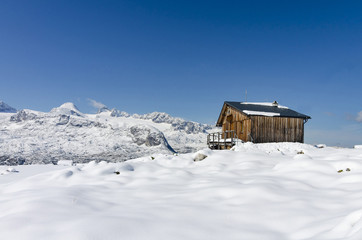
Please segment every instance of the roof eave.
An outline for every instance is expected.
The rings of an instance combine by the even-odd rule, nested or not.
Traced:
[[[269,116],[261,115],[253,114],[249,114],[243,113],[247,116],[250,117],[257,116],[272,117],[278,117],[293,118],[299,118],[306,119],[310,119],[312,118],[308,116],[304,117],[300,116],[302,117],[294,116]]]

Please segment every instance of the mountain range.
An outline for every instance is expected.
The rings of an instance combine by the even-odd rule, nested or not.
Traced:
[[[151,156],[155,154],[168,154],[192,152],[206,147],[206,135],[214,129],[209,125],[185,120],[181,118],[173,117],[166,113],[156,112],[141,115],[137,114],[132,115],[116,109],[100,108],[97,114],[84,114],[72,103],[65,103],[58,107],[54,108],[49,112],[43,112],[25,109],[19,111],[0,101],[0,165],[55,163],[61,160],[71,160],[78,163],[93,161],[101,161],[116,162],[144,156]]]

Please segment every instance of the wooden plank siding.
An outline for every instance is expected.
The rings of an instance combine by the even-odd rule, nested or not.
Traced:
[[[251,119],[244,114],[237,110],[228,106],[226,106],[223,113],[222,129],[223,133],[224,131],[233,130],[236,132],[236,136],[240,139],[244,141],[248,141],[248,134],[250,133],[251,127]]]
[[[237,138],[238,138],[244,141],[251,141],[255,143],[276,142],[304,142],[304,118],[281,117],[259,116],[248,116],[236,109],[227,105],[224,105],[221,113],[218,122],[222,124],[222,131],[235,130]]]
[[[251,116],[252,122],[252,126],[251,133],[254,143],[277,142],[304,142],[304,120],[300,118],[278,117],[256,116]]]

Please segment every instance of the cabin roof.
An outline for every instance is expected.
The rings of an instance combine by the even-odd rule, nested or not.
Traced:
[[[247,115],[261,115],[266,116],[270,114],[270,115],[282,117],[289,117],[300,118],[309,119],[312,117],[297,112],[288,108],[284,106],[280,106],[279,103],[276,107],[275,105],[274,107],[272,103],[253,103],[235,102],[227,101],[224,103],[242,112]]]
[[[223,106],[227,105],[239,111],[248,116],[258,116],[281,117],[286,117],[299,118],[308,119],[312,118],[310,116],[299,113],[284,106],[282,106],[278,104],[276,106],[272,103],[257,103],[241,102],[225,101]],[[220,121],[221,117],[222,112],[221,112],[219,118]],[[219,121],[218,124],[220,124]]]

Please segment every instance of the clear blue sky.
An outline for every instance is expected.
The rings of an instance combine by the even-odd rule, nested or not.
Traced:
[[[83,112],[93,112],[88,99],[93,99],[110,107],[133,113],[142,113],[161,111],[190,120],[211,124],[216,121],[223,102],[244,100],[247,88],[249,101],[275,101],[313,117],[306,125],[306,142],[346,146],[362,143],[362,113],[359,119],[358,115],[362,110],[362,1],[155,1],[75,1],[30,1],[2,0],[0,10],[0,99],[18,109],[27,108],[43,111],[47,111],[68,101],[74,102]]]

